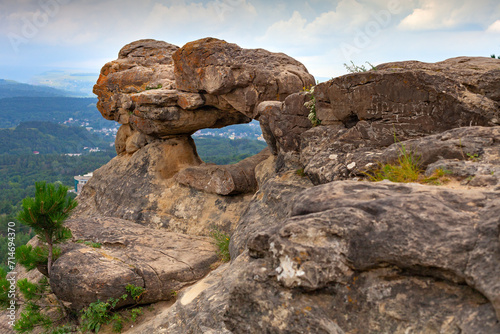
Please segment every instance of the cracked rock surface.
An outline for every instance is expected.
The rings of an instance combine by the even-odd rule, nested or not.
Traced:
[[[413,184],[377,183],[344,181],[313,187],[307,185],[295,177],[288,176],[281,183],[271,176],[261,187],[261,196],[251,204],[234,236],[232,262],[219,268],[180,295],[178,301],[159,318],[136,329],[132,333],[289,333],[368,333],[497,334],[500,329],[498,318],[500,285],[500,245],[499,234],[500,196],[498,192],[478,190],[457,190]],[[282,213],[270,215],[271,207],[282,207]]]
[[[115,218],[70,219],[67,223],[73,234],[73,242],[66,245],[61,255],[54,264],[50,282],[53,292],[63,301],[70,304],[71,309],[79,310],[98,300],[104,301],[126,293],[125,288],[129,283],[147,289],[138,302],[145,304],[174,298],[173,292],[193,283],[205,276],[210,270],[210,265],[218,260],[215,247],[209,238],[192,236],[152,229],[126,220]],[[120,302],[117,307],[136,303],[130,297]],[[101,247],[95,248],[84,243],[85,241],[99,243]]]
[[[349,131],[345,134],[355,141],[367,141],[374,147],[387,146],[394,142],[394,135],[401,140],[438,133],[453,128],[472,125],[487,126],[500,125],[500,60],[483,57],[458,57],[435,63],[426,63],[415,61],[394,62],[378,65],[376,70],[345,75],[320,84],[315,88],[317,115],[324,125],[342,124]]]
[[[488,184],[493,186],[499,184],[500,166],[500,126],[486,127],[477,126],[456,128],[432,135],[397,142],[383,148],[375,148],[364,145],[357,145],[344,135],[349,131],[339,126],[320,127],[312,129],[302,134],[302,144],[300,154],[301,163],[305,166],[304,170],[315,184],[323,184],[333,181],[349,179],[355,176],[363,176],[363,173],[375,169],[381,164],[397,164],[403,149],[415,156],[421,169],[426,171],[428,176],[434,171],[439,168],[446,170],[452,175],[460,178],[475,177],[477,182],[482,179]]]

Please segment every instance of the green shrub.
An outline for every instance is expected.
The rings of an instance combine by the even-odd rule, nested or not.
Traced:
[[[94,248],[101,248],[102,244],[101,243],[97,243],[90,241],[85,241],[80,239],[75,242],[80,243],[81,243]]]
[[[130,319],[124,319],[120,314],[114,313],[116,306],[120,300],[125,300],[129,295],[137,302],[145,292],[144,288],[129,283],[125,288],[128,293],[123,295],[117,299],[111,298],[106,302],[98,301],[90,304],[86,309],[82,310],[81,325],[80,329],[84,332],[89,331],[94,331],[98,333],[102,325],[112,324],[112,328],[114,332],[120,332],[123,328],[123,322],[126,320],[136,321],[137,317],[142,313],[142,308],[135,308],[129,311]]]
[[[295,172],[295,174],[301,177],[305,177],[306,175],[306,173],[305,173],[303,168],[299,168],[301,169],[297,169]]]
[[[128,284],[125,288],[126,290],[131,296],[135,301],[138,301],[145,291],[145,288],[138,286],[136,286],[132,284]]]
[[[68,218],[72,211],[77,205],[76,201],[67,195],[68,188],[62,185],[50,184],[43,182],[37,182],[35,185],[35,198],[27,197],[22,201],[22,208],[17,217],[20,222],[32,228],[42,242],[47,243],[48,252],[47,261],[48,275],[50,276],[53,259],[53,245],[67,240],[72,237],[71,231],[64,226],[64,221]]]
[[[349,73],[357,73],[364,72],[368,71],[368,70],[364,65],[358,66],[354,64],[352,60],[351,61],[351,65],[347,65],[346,63],[343,64]],[[377,68],[367,61],[365,63],[369,65],[371,67],[369,70],[377,70]]]
[[[82,321],[81,330],[85,332],[86,331],[95,331],[97,334],[103,324],[108,324],[112,321],[118,319],[111,314],[117,304],[121,299],[125,300],[127,297],[126,293],[119,298],[115,299],[110,297],[107,302],[97,301],[90,304],[89,307],[82,311]]]
[[[379,168],[371,172],[366,174],[371,181],[380,181],[386,179],[393,182],[415,182],[419,179],[421,172],[418,162],[420,158],[412,153],[407,151],[405,146],[401,144],[400,153],[397,164],[389,164],[379,165]]]
[[[422,170],[419,165],[420,156],[418,156],[414,153],[407,150],[405,146],[401,144],[400,153],[396,164],[379,164],[378,168],[372,171],[365,173],[371,181],[375,182],[384,180],[386,179],[390,181],[403,183],[416,182],[428,184],[440,185],[449,181],[447,177],[452,172],[438,168],[430,177],[425,177]]]
[[[218,248],[217,253],[219,257],[222,262],[229,262],[230,260],[229,245],[230,241],[230,237],[226,234],[220,231],[216,228],[215,228],[211,231],[211,235],[213,239],[213,242],[216,246]]]
[[[137,307],[139,308],[134,308],[130,310],[130,314],[131,316],[130,320],[133,322],[135,322],[139,316],[143,314],[143,308],[141,307]]]
[[[311,89],[306,89],[307,92],[310,93],[310,101],[304,103],[304,106],[309,109],[309,111],[308,118],[313,126],[313,127],[317,126],[321,124],[321,119],[320,121],[317,117],[316,110],[316,101],[314,93],[314,87],[309,88]]]
[[[13,327],[14,330],[19,333],[31,333],[35,327],[41,327],[48,330],[52,324],[52,320],[46,315],[41,313],[41,307],[32,302],[28,302],[25,307],[25,310],[21,314],[19,319],[15,323]]]

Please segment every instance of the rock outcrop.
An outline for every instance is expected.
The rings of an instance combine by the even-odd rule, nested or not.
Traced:
[[[376,66],[375,70],[338,77],[319,85],[315,89],[317,115],[324,125],[342,124],[350,130],[345,134],[356,141],[368,141],[375,146],[386,146],[393,143],[395,133],[400,140],[433,134],[457,127],[476,125],[482,126],[500,125],[500,116],[499,109],[500,97],[498,91],[500,90],[498,60],[490,58],[459,57],[432,64],[413,61],[389,63]]]
[[[105,65],[94,91],[99,97],[98,107],[104,117],[122,123],[116,139],[117,157],[94,173],[79,198],[79,206],[69,225],[75,235],[54,265],[50,285],[59,298],[78,310],[94,300],[120,296],[128,283],[147,288],[140,302],[149,303],[172,298],[172,290],[181,290],[175,303],[150,320],[136,324],[127,333],[353,333],[480,333],[500,333],[500,118],[500,59],[460,57],[433,64],[412,61],[378,65],[376,70],[338,77],[308,90],[315,81],[304,66],[286,55],[260,50],[247,50],[221,40],[206,38],[178,47],[162,42],[144,39],[123,47],[118,59]],[[202,163],[191,136],[198,129],[248,122],[257,119],[270,149],[234,165],[219,166]],[[380,164],[397,162],[403,148],[418,157],[423,172],[429,175],[438,169],[446,170],[451,183],[444,186],[363,181],[365,174]],[[214,226],[230,234],[231,262],[212,270],[211,266],[217,259],[214,247],[206,237]],[[322,125],[313,127],[308,119],[309,109],[303,104],[315,100],[316,114]],[[102,248],[90,248],[76,240],[99,242]]]
[[[209,193],[224,195],[230,195],[253,192],[257,191],[257,182],[255,178],[255,169],[257,165],[270,156],[270,151],[266,148],[258,154],[252,156],[232,165],[205,165],[185,168],[175,175],[175,180],[180,184]]]
[[[199,237],[167,232],[163,230],[153,229],[128,221],[116,218],[91,218],[87,219],[74,219],[67,222],[67,226],[72,230],[74,242],[67,244],[61,257],[54,263],[50,283],[53,292],[72,309],[80,310],[97,300],[105,301],[111,298],[116,298],[126,293],[125,287],[129,284],[145,288],[145,292],[137,301],[130,298],[120,301],[116,307],[139,303],[146,304],[174,298],[175,293],[186,285],[190,285],[203,277],[211,270],[209,266],[218,261],[215,247],[209,238]],[[91,247],[97,243],[98,248]],[[84,243],[89,241],[90,245]]]
[[[261,103],[257,108],[263,116],[261,120],[264,134],[269,146],[281,155],[295,157],[300,154],[300,160],[306,171],[317,182],[328,182],[345,178],[352,170],[347,167],[352,161],[343,166],[343,156],[355,152],[366,152],[387,147],[395,142],[439,133],[455,128],[469,126],[489,126],[500,125],[500,101],[498,96],[500,71],[498,59],[484,58],[459,57],[433,64],[412,61],[377,65],[376,70],[345,75],[317,85],[314,89],[315,107],[317,116],[323,126],[308,131],[311,126],[305,117],[309,112],[303,105],[311,95],[303,92],[293,94],[283,103],[273,101]],[[316,170],[316,160],[320,166],[330,158],[334,170],[325,167],[322,173]]]
[[[246,206],[256,188],[256,182],[253,170],[258,163],[266,158],[266,152],[233,166],[219,166],[205,165],[198,156],[191,134],[198,130],[248,122],[253,118],[258,119],[256,104],[269,99],[283,100],[289,95],[315,82],[303,65],[288,56],[259,49],[253,50],[243,49],[234,44],[211,38],[207,38],[187,44],[182,48],[163,42],[152,40],[140,40],[127,45],[120,51],[118,59],[105,65],[94,88],[95,94],[99,97],[98,108],[104,117],[122,124],[117,134],[115,145],[118,155],[111,163],[95,172],[79,199],[80,204],[76,215],[84,217],[99,215],[126,219],[177,232],[208,236],[210,227],[219,226],[228,232],[234,228],[241,212]],[[217,80],[218,88],[203,86],[211,83],[215,86],[217,70],[221,73]],[[241,95],[248,97],[242,101]],[[236,195],[229,197],[216,195]]]
[[[260,49],[243,49],[236,45],[212,38],[206,38],[186,44],[181,48],[164,42],[152,40],[139,40],[123,47],[117,60],[108,63],[103,67],[98,81],[94,88],[94,93],[99,97],[98,108],[105,119],[114,120],[124,125],[129,124],[132,130],[154,138],[176,135],[189,135],[200,129],[207,128],[218,128],[233,124],[246,123],[259,116],[253,111],[259,102],[271,100],[282,101],[289,95],[298,91],[303,87],[314,84],[314,79],[302,64],[284,54],[273,53]]]
[[[497,169],[500,161],[500,144],[497,139],[500,135],[500,127],[463,127],[450,130],[437,134],[394,143],[384,148],[357,147],[343,137],[347,130],[338,126],[332,127],[318,127],[306,132],[302,136],[302,145],[300,156],[306,172],[316,185],[337,180],[343,180],[358,176],[380,166],[379,164],[396,163],[403,150],[415,156],[421,169],[427,170],[427,176],[439,168],[449,171],[454,175],[461,178],[472,177],[476,175],[489,175],[496,180],[500,174]],[[466,164],[470,166],[467,172],[458,170],[460,164]]]
[[[500,248],[498,214],[500,195],[498,191],[468,190],[408,184],[339,181],[315,187],[307,186],[298,175],[289,174],[281,186],[277,184],[279,177],[272,177],[266,182],[276,183],[271,188],[262,185],[249,210],[242,218],[246,230],[247,244],[232,252],[234,260],[211,274],[182,294],[177,302],[152,326],[144,323],[136,332],[165,333],[357,333],[383,332],[396,333],[497,333],[500,329],[498,318],[498,266]],[[276,212],[271,218],[265,208],[273,207],[286,208],[285,214]],[[258,227],[252,231],[250,222]]]

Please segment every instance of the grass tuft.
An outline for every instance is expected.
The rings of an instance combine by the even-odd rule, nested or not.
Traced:
[[[230,237],[226,234],[225,233],[220,231],[216,228],[214,228],[210,233],[214,243],[218,249],[217,252],[222,262],[229,262],[230,260],[229,245],[230,241]]]
[[[406,149],[405,145],[401,145],[400,152],[397,163],[395,164],[379,164],[378,168],[372,171],[364,173],[371,181],[376,182],[384,180],[388,180],[392,182],[405,183],[416,182],[426,184],[440,185],[450,181],[450,180],[447,176],[452,172],[438,168],[430,177],[425,177],[419,163],[421,157]]]

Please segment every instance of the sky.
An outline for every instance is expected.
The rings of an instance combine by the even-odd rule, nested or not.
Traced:
[[[358,66],[368,61],[374,65],[387,62],[407,60],[434,62],[457,56],[489,56],[494,53],[500,56],[500,0],[288,0],[180,0],[0,0],[0,78],[32,83],[46,76],[54,77],[54,73],[76,73],[83,77],[90,72],[92,81],[106,62],[116,59],[121,47],[138,39],[153,38],[181,46],[190,41],[206,37],[216,37],[246,48],[263,48],[273,52],[282,52],[302,62],[315,77],[328,79],[348,73],[343,64],[352,61]]]

